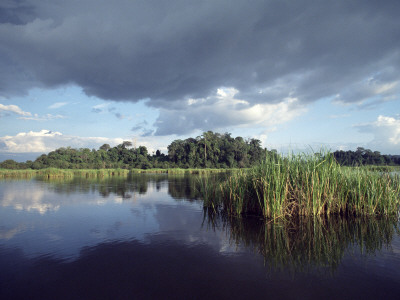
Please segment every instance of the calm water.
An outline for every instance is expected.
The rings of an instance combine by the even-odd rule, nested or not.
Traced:
[[[52,181],[46,180],[0,180],[0,299],[250,299],[254,298],[271,299],[400,299],[400,242],[398,219],[358,219],[350,221],[336,218],[309,220],[296,220],[290,223],[266,224],[259,219],[239,220],[205,212],[195,187],[196,176],[139,175],[128,179],[87,180],[81,179]]]

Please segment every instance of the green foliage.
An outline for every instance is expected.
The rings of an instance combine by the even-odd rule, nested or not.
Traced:
[[[47,168],[70,169],[111,169],[115,168],[128,169],[169,169],[176,168],[187,169],[210,168],[234,168],[239,167],[244,168],[258,163],[265,154],[265,150],[261,148],[259,140],[253,139],[245,141],[242,137],[232,138],[227,132],[223,135],[209,131],[204,133],[201,137],[173,141],[168,147],[168,155],[163,154],[158,150],[151,156],[145,146],[141,146],[132,148],[132,142],[126,141],[112,148],[109,144],[102,145],[98,150],[85,148],[75,149],[70,147],[64,148],[60,148],[38,157],[34,162],[18,163],[12,160],[6,160],[0,164],[0,168],[17,170],[20,169],[31,169],[38,170]]]
[[[333,154],[335,158],[339,164],[348,166],[369,165],[400,165],[400,155],[383,155],[378,151],[374,151],[374,152],[369,149],[365,149],[359,146],[356,151],[335,151]]]
[[[229,133],[221,134],[208,131],[195,139],[189,138],[185,140],[174,140],[168,147],[168,155],[170,162],[181,168],[244,168],[249,167],[258,163],[263,159],[266,150],[261,147],[261,142],[256,139],[250,139],[246,141],[241,137],[232,138]]]
[[[324,155],[292,155],[288,157],[280,157],[276,155],[268,155],[263,163],[247,171],[240,171],[235,173],[222,183],[213,183],[214,195],[210,201],[203,202],[206,207],[218,207],[230,214],[238,216],[250,214],[260,215],[270,219],[275,219],[301,215],[310,216],[339,214],[344,215],[383,215],[396,214],[399,208],[400,200],[400,181],[398,175],[373,171],[363,167],[353,168],[340,167],[331,153]]]
[[[99,178],[117,176],[127,176],[131,174],[129,170],[123,169],[70,169],[48,168],[35,170],[31,169],[18,170],[0,169],[0,178],[30,178],[34,177],[53,178],[71,178],[76,177],[95,178]]]
[[[114,147],[107,144],[102,145],[98,150],[85,148],[76,149],[69,147],[63,147],[42,155],[35,160],[21,163],[10,160],[6,160],[0,163],[0,168],[16,170],[23,169],[33,169],[37,170],[47,168],[70,169],[112,169],[116,168],[127,169],[171,169],[175,168],[188,169],[212,168],[216,169],[237,168],[247,168],[261,164],[266,155],[271,157],[276,156],[276,151],[269,151],[261,147],[261,141],[256,139],[244,139],[240,137],[233,138],[229,133],[222,134],[207,131],[200,136],[183,140],[174,140],[168,147],[168,156],[158,150],[150,156],[146,146],[132,147],[132,142],[126,141]],[[368,149],[358,148],[356,152],[348,151],[337,151],[332,154],[339,164],[344,165],[400,165],[400,157],[383,155],[376,151],[374,152]]]

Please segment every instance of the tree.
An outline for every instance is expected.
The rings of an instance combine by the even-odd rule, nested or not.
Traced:
[[[132,142],[128,141],[123,141],[122,146],[124,148],[131,147],[132,146]]]
[[[104,144],[98,149],[102,150],[107,151],[111,148],[109,144]]]

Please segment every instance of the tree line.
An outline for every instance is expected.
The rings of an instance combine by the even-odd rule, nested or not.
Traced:
[[[371,151],[370,149],[366,149],[362,147],[358,147],[356,151],[345,151],[339,150],[341,151],[335,151],[333,154],[336,160],[339,164],[349,166],[372,165],[400,165],[400,155],[383,155],[378,151]]]
[[[52,167],[63,169],[96,169],[119,168],[129,169],[136,168],[140,169],[159,168],[167,169],[172,168],[245,168],[253,166],[261,162],[268,155],[277,155],[276,149],[271,151],[261,147],[261,141],[253,138],[247,139],[240,137],[232,137],[230,133],[221,134],[208,131],[195,138],[179,139],[173,141],[168,147],[167,156],[158,150],[150,155],[146,146],[132,147],[132,142],[126,141],[114,147],[107,144],[102,145],[99,149],[80,148],[76,149],[69,147],[63,147],[42,155],[33,161],[19,162],[12,160],[6,160],[0,163],[0,168],[9,169],[40,169]],[[336,151],[332,153],[339,164],[348,166],[363,165],[400,165],[400,155],[383,155],[378,151],[373,151],[359,147],[355,151]]]
[[[39,169],[51,167],[65,169],[91,169],[114,168],[123,168],[127,169],[136,168],[142,169],[159,168],[244,168],[253,166],[261,161],[269,151],[261,147],[261,141],[257,139],[245,139],[241,137],[233,138],[230,133],[221,134],[208,131],[195,138],[190,138],[183,140],[174,140],[168,147],[168,155],[161,153],[160,149],[149,155],[146,146],[132,147],[131,141],[126,141],[114,147],[107,144],[102,145],[98,150],[86,148],[75,149],[70,147],[63,147],[42,155],[33,161],[28,161],[20,163],[13,160],[6,160],[0,163],[0,168],[11,169]]]

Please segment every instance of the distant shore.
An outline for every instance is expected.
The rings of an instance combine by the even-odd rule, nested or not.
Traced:
[[[200,174],[221,173],[236,170],[238,169],[217,169],[213,168],[197,169],[184,169],[178,168],[162,169],[158,168],[150,169],[68,169],[48,168],[36,170],[30,169],[17,170],[7,169],[0,169],[0,178],[29,178],[38,176],[50,178],[66,178],[78,176],[78,177],[97,178],[116,176],[126,176],[134,174],[147,173],[183,174]]]

